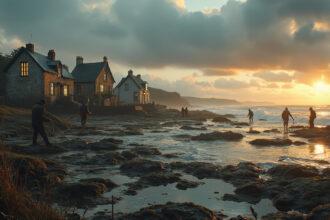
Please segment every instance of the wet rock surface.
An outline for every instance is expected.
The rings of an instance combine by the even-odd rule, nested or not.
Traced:
[[[120,166],[120,170],[124,173],[128,175],[135,176],[141,176],[141,175],[150,173],[155,172],[161,172],[165,170],[165,164],[159,161],[154,161],[143,159],[135,159],[125,163]]]
[[[214,141],[218,140],[233,141],[238,141],[242,139],[243,139],[244,136],[243,135],[239,133],[235,133],[230,131],[224,132],[219,132],[215,131],[217,132],[205,133],[203,133],[199,135],[191,137],[191,140],[196,141]]]
[[[256,139],[252,141],[248,142],[252,145],[259,146],[289,146],[293,144],[293,141],[289,139],[284,139],[276,138],[274,139]]]
[[[138,220],[142,219],[165,220],[190,220],[194,219],[213,220],[218,220],[222,219],[221,215],[214,212],[204,207],[191,203],[168,203],[164,205],[156,205],[141,209],[140,211],[130,214],[125,215],[119,218],[119,220]]]

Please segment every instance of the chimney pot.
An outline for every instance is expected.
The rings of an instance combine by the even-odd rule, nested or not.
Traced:
[[[29,43],[27,44],[26,45],[26,49],[31,52],[34,53],[34,44],[30,43]]]
[[[81,56],[77,56],[76,59],[76,65],[83,64],[83,57]]]
[[[104,56],[103,58],[103,62],[108,62],[108,60],[107,56]]]
[[[129,70],[128,73],[129,76],[133,76],[133,70]]]
[[[141,75],[139,74],[138,73],[137,78],[141,79]]]
[[[50,49],[52,50],[49,50],[48,54],[48,58],[53,61],[55,61],[55,53],[54,49]]]

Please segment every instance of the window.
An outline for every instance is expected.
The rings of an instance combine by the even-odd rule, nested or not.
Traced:
[[[64,96],[68,96],[68,92],[69,88],[68,90],[68,85],[64,85],[63,88],[63,94]]]
[[[22,77],[27,77],[29,74],[29,67],[28,62],[21,62],[20,65],[20,73]]]
[[[129,89],[129,84],[127,83],[124,84],[125,91],[128,91]]]
[[[105,72],[104,77],[104,81],[107,81],[107,74]]]
[[[100,88],[100,92],[103,93],[104,91],[104,87],[101,83]]]
[[[50,95],[53,95],[51,96],[55,95],[54,90],[54,83],[50,83]]]

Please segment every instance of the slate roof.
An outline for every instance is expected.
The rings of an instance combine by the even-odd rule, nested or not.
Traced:
[[[97,78],[99,75],[101,71],[108,63],[106,62],[98,62],[94,63],[85,63],[77,65],[72,72],[73,77],[75,78],[76,82],[82,82],[80,83],[89,82],[94,82]],[[112,80],[115,81],[112,74],[109,66],[108,66]]]
[[[35,61],[43,71],[49,72],[51,73],[58,74],[57,69],[57,65],[62,63],[60,62],[62,61],[58,60],[53,61],[46,56],[42,54],[35,52],[31,52],[27,49],[24,47],[22,47],[16,55],[11,61],[8,65],[5,70],[6,70],[13,64],[16,59],[21,53],[25,52],[31,56],[34,61],[35,59]],[[62,67],[62,74],[64,78],[66,78],[73,79],[73,78],[72,74],[68,71],[68,69]]]
[[[147,82],[142,80],[142,79],[136,76],[132,75],[128,75],[127,77],[122,78],[118,85],[115,87],[118,88],[128,79],[131,78],[135,84],[136,84],[138,88],[143,89],[145,84],[147,84]]]

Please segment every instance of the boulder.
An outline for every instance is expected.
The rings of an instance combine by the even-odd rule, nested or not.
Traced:
[[[125,163],[120,166],[120,170],[125,173],[131,175],[136,176],[143,175],[154,172],[161,172],[165,170],[165,167],[163,163],[159,161],[154,161],[142,159],[135,159]]]
[[[201,183],[200,182],[196,182],[187,180],[181,180],[176,184],[176,188],[180,189],[181,190],[185,190],[189,188],[194,188],[198,187]]]
[[[186,125],[183,126],[179,129],[186,130],[207,130],[207,128],[205,127],[194,127]]]
[[[289,146],[293,144],[292,140],[288,139],[282,139],[276,138],[274,139],[256,139],[252,141],[248,142],[251,144],[257,146]]]
[[[211,121],[218,123],[223,123],[230,124],[233,122],[231,120],[227,118],[222,116],[220,116],[213,118],[213,120]]]
[[[215,131],[216,132],[207,133],[203,133],[199,135],[191,137],[191,140],[198,141],[214,141],[218,140],[233,141],[240,141],[244,137],[243,135],[239,133],[235,133],[230,131],[225,132],[221,132]]]
[[[318,171],[315,167],[309,166],[304,166],[297,164],[280,164],[268,170],[270,171],[266,172],[273,177],[286,179],[297,178],[304,178],[317,177],[319,176],[319,172]]]
[[[223,219],[219,215],[212,211],[204,207],[191,203],[172,203],[170,202],[164,205],[156,205],[141,209],[140,211],[122,216],[117,219],[122,220],[138,220],[142,219],[149,220],[190,220],[194,219],[213,220],[218,220]]]

